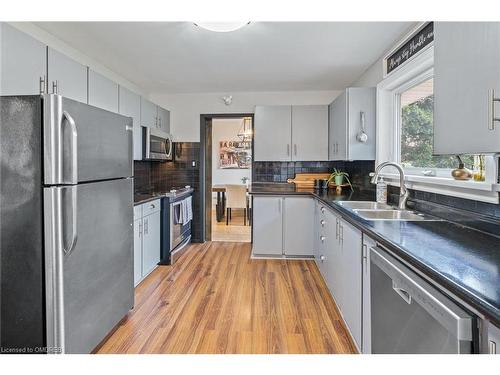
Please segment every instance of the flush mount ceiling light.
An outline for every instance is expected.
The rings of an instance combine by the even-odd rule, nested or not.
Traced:
[[[219,32],[229,32],[237,30],[241,28],[250,23],[251,22],[245,21],[247,22],[194,22],[195,25],[210,31]]]

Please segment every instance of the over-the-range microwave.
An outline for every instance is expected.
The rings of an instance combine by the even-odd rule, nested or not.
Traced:
[[[169,134],[158,129],[146,127],[142,127],[143,139],[143,160],[162,161],[169,161],[173,160],[173,147],[172,138],[171,134]]]

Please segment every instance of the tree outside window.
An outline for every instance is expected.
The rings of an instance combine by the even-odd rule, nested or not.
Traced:
[[[434,104],[433,87],[433,79],[431,78],[407,90],[400,94],[401,120],[401,141],[400,145],[401,157],[401,162],[404,167],[423,168],[442,168],[451,169],[457,167],[457,160],[453,155],[447,156],[433,156],[433,108]],[[472,169],[473,165],[473,156],[463,156],[463,160],[467,167]]]

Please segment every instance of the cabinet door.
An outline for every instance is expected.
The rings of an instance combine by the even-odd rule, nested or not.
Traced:
[[[158,211],[143,218],[143,231],[144,237],[143,237],[142,260],[142,276],[144,277],[152,271],[160,260],[160,212]]]
[[[61,53],[49,47],[47,50],[49,92],[54,92],[53,87],[57,82],[57,93],[68,98],[87,104],[87,67],[73,60]]]
[[[142,236],[143,238],[142,229],[142,219],[134,220],[134,286],[136,286],[142,278]]]
[[[375,241],[363,234],[363,240],[362,255],[363,259],[362,266],[362,307],[362,344],[361,346],[363,354],[371,354],[371,304],[370,300],[371,296],[370,285],[370,261],[369,257],[371,248],[376,246]]]
[[[358,347],[361,348],[362,307],[362,233],[343,220],[341,220],[340,240],[341,246],[340,254],[341,258],[339,266],[342,290],[339,306],[345,321]]]
[[[329,209],[326,212],[327,229],[326,236],[327,241],[326,252],[328,261],[326,274],[327,272],[326,283],[339,309],[341,304],[342,294],[344,288],[343,281],[341,277],[341,261],[340,257],[341,253],[339,231],[340,233],[340,218]]]
[[[292,106],[292,161],[324,161],[328,160],[328,106],[324,105],[309,105],[305,106]]]
[[[376,88],[348,88],[348,105],[347,127],[348,131],[347,138],[347,160],[375,160],[376,118]],[[368,141],[364,143],[357,141],[357,136],[361,130],[361,113],[364,113],[364,122],[365,132],[368,137]]]
[[[157,112],[157,106],[153,103],[145,99],[146,98],[141,97],[141,126],[156,128],[158,127]]]
[[[288,256],[312,256],[314,243],[314,199],[306,197],[284,197],[283,229],[284,247],[284,254]]]
[[[118,84],[96,72],[90,69],[89,68],[88,77],[88,104],[113,112],[118,112],[119,105],[118,94]]]
[[[141,112],[141,100],[140,96],[125,88],[120,86],[119,89],[119,113],[128,117],[132,117],[133,121],[133,156],[134,160],[142,160],[142,134],[140,122]]]
[[[0,54],[1,58],[0,63],[0,95],[38,95],[44,88],[40,82],[46,75],[46,46],[28,35],[3,22],[0,25]]]
[[[330,160],[346,160],[347,158],[346,152],[347,132],[347,94],[345,90],[343,93],[338,96],[330,106],[329,127],[329,154]]]
[[[493,108],[494,117],[500,117],[500,103],[493,104],[489,95],[490,90],[494,90],[496,98],[500,96],[500,22],[434,22],[434,154],[484,153],[500,151],[500,122],[496,122],[494,127],[488,112]]]
[[[158,107],[158,120],[160,129],[167,133],[170,133],[170,111],[167,110],[161,107]]]
[[[281,256],[283,252],[283,224],[282,220],[283,200],[281,197],[262,197],[254,196],[252,209],[253,217],[252,223],[253,237],[253,241],[252,250],[254,255],[272,255]]]
[[[291,106],[256,106],[254,121],[254,161],[291,161]]]

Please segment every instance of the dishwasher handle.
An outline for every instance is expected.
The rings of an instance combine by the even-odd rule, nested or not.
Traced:
[[[375,265],[392,279],[392,286],[396,293],[408,303],[417,303],[459,340],[472,341],[472,316],[444,295],[399,261],[378,246],[370,248],[370,258],[371,266]]]

